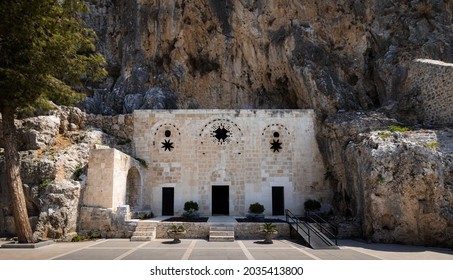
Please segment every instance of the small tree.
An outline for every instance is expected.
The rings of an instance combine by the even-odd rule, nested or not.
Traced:
[[[319,201],[311,199],[307,200],[306,200],[304,204],[305,211],[318,211],[321,207],[321,205]]]
[[[6,178],[11,200],[11,207],[14,217],[16,231],[19,243],[34,243],[33,235],[29,221],[20,175],[20,167],[14,118],[17,109],[28,110],[38,107],[49,107],[49,101],[68,105],[82,97],[76,89],[81,90],[86,81],[103,77],[107,73],[103,67],[104,60],[101,55],[95,53],[94,42],[96,37],[93,31],[84,27],[81,14],[88,11],[84,1],[76,0],[0,0],[0,111],[2,115]]]
[[[185,202],[184,206],[184,210],[188,212],[192,212],[200,210],[199,209],[198,203],[193,201],[189,201]]]
[[[265,209],[263,205],[257,202],[252,204],[249,207],[249,212],[255,214],[261,214],[263,213]]]

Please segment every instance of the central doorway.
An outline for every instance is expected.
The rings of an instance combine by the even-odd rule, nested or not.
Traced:
[[[229,215],[229,186],[212,186],[212,215]]]
[[[272,215],[276,216],[285,214],[284,199],[284,187],[276,186],[278,187],[272,187]]]
[[[174,188],[170,187],[165,187],[163,188],[162,189],[162,216],[173,216],[174,214]]]

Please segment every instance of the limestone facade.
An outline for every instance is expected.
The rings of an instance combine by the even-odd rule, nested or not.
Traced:
[[[314,124],[314,112],[310,110],[181,110],[174,111],[159,110],[134,111],[133,117],[134,127],[133,141],[136,153],[135,159],[115,149],[95,149],[91,151],[89,163],[87,184],[83,194],[83,205],[87,207],[96,207],[115,210],[119,207],[129,206],[131,212],[152,212],[158,216],[174,216],[182,215],[185,201],[194,201],[198,203],[200,214],[207,216],[214,215],[245,215],[248,211],[249,205],[257,202],[264,205],[266,215],[284,215],[284,209],[289,209],[296,214],[303,214],[303,202],[308,199],[317,199],[323,204],[323,210],[328,210],[332,194],[325,180],[325,168],[315,139]]]
[[[99,147],[90,151],[90,157],[88,165],[87,183],[83,193],[83,206],[96,207],[116,210],[118,207],[126,205],[141,205],[140,197],[141,197],[143,183],[141,179],[142,168],[139,162],[133,158],[115,149]]]
[[[314,112],[310,110],[177,110],[173,111],[159,110],[140,110],[134,112],[134,143],[137,158],[146,163],[148,169],[142,169],[143,192],[140,197],[141,205],[130,205],[131,209],[152,211],[156,215],[182,215],[185,201],[196,201],[199,205],[201,215],[245,215],[250,204],[258,202],[264,205],[266,215],[276,215],[283,214],[283,209],[288,208],[297,214],[302,214],[304,200],[311,198],[321,201],[324,210],[328,209],[332,194],[324,178],[325,170],[315,137],[314,126]],[[115,201],[120,204],[125,201]]]

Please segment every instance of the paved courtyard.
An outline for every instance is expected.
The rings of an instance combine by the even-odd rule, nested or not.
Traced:
[[[168,239],[161,239],[145,242],[132,242],[127,239],[103,239],[103,240],[80,242],[75,243],[69,242],[58,242],[51,245],[33,249],[22,249],[0,248],[0,260],[377,260],[381,259],[390,260],[453,260],[453,250],[447,249],[389,244],[370,244],[353,240],[339,240],[340,249],[318,250],[311,249],[289,240],[274,240],[274,244],[260,244],[258,240],[237,240],[233,242],[209,242],[203,239],[182,239],[181,244],[170,244]],[[0,245],[7,242],[1,240]]]

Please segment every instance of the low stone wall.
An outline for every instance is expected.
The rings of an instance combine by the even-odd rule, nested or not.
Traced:
[[[161,222],[157,224],[156,233],[156,238],[169,238],[167,234],[167,230],[174,225],[179,226],[183,226],[186,230],[186,232],[182,238],[190,238],[188,239],[197,238],[208,238],[209,234],[209,225],[211,225],[207,223],[183,222]]]
[[[85,206],[80,208],[80,220],[78,233],[82,235],[87,233],[94,232],[100,233],[103,238],[130,238],[135,230],[137,224],[137,220],[127,220],[127,211],[120,211],[114,212],[113,209],[108,208],[88,207]]]
[[[80,210],[79,235],[96,232],[100,233],[103,238],[131,238],[139,220],[133,220],[127,219],[128,215],[126,211],[121,210],[116,212],[109,208],[89,207],[83,206]],[[156,239],[168,239],[167,230],[174,225],[178,226],[182,226],[187,230],[182,238],[193,239],[208,239],[211,224],[206,222],[155,222],[156,228]],[[235,238],[240,239],[258,239],[263,238],[263,233],[259,230],[263,223],[235,223]],[[274,238],[290,238],[290,225],[284,222],[280,223],[274,223],[277,227],[278,233]]]
[[[101,129],[106,133],[113,136],[118,137],[125,139],[133,139],[133,129],[134,131],[133,117],[131,114],[110,116],[97,115],[91,114],[86,115],[87,124]]]
[[[259,228],[264,224],[260,223],[238,223],[235,228],[235,237],[238,239],[251,239],[264,238],[264,233]],[[283,223],[274,223],[277,227],[278,233],[273,237],[278,238],[290,238],[290,225],[286,223],[282,222]]]

